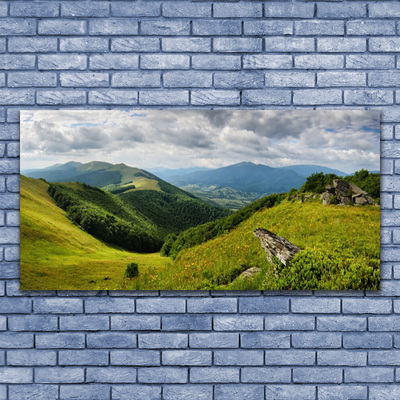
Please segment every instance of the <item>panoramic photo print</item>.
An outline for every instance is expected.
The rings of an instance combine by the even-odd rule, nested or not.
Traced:
[[[127,109],[123,110],[38,110],[21,111],[20,129],[21,141],[21,251],[20,272],[21,290],[378,290],[380,283],[380,112],[376,110],[187,110]]]

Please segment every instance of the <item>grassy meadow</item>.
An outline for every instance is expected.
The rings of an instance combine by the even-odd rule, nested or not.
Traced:
[[[136,253],[108,244],[85,232],[67,218],[67,213],[57,206],[48,193],[49,184],[43,180],[21,177],[21,290],[63,289],[90,290],[197,290],[201,289],[236,290],[337,289],[379,289],[380,208],[376,206],[355,207],[351,206],[322,205],[319,199],[302,202],[278,198],[278,204],[270,208],[254,206],[246,217],[242,217],[236,225],[232,223],[230,229],[220,232],[209,240],[179,251],[174,259],[162,256],[158,253]],[[259,241],[252,232],[259,226],[284,237],[302,249],[287,268],[278,267],[276,276]],[[139,265],[139,276],[129,279],[124,277],[127,264],[133,262]],[[252,267],[257,267],[261,270],[251,279],[239,277],[241,273]],[[236,218],[234,214],[225,218],[230,221]],[[194,232],[203,229],[200,225]]]

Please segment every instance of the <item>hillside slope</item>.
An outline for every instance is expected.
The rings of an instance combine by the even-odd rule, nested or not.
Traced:
[[[301,203],[284,201],[283,203],[269,209],[263,209],[253,214],[234,229],[228,233],[191,248],[180,250],[172,268],[173,276],[159,275],[160,282],[171,281],[176,289],[331,289],[379,289],[380,215],[379,207],[371,206],[360,207],[322,206],[319,201]],[[288,268],[278,268],[279,278],[275,278],[274,273],[266,274],[273,268],[268,264],[266,255],[253,231],[258,227],[262,227],[284,237],[302,249]],[[251,280],[236,279],[240,273],[252,267],[258,267],[262,270]]]
[[[65,212],[57,206],[47,192],[49,184],[43,181],[21,176],[21,269],[21,290],[80,289],[97,289],[118,288],[128,262],[138,262],[145,267],[157,265],[161,266],[169,264],[167,259],[156,254],[135,254],[107,244],[83,231],[71,222],[67,217]]]

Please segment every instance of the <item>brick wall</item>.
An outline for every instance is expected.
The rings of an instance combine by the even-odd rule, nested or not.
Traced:
[[[400,398],[400,226],[400,112],[399,31],[400,3],[388,1],[231,1],[51,1],[42,1],[0,1],[0,209],[0,399],[171,399],[238,399],[356,399],[383,400]],[[382,110],[382,209],[381,214],[382,290],[378,292],[71,292],[67,291],[19,292],[19,181],[19,109],[37,108],[112,108],[125,106],[195,108],[225,107],[242,108],[370,108]]]

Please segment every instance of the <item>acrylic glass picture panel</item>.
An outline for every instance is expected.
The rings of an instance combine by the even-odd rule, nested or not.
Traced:
[[[311,290],[378,290],[380,282],[380,112],[375,110],[149,110],[42,110],[21,112],[21,252],[20,273],[22,290]]]

